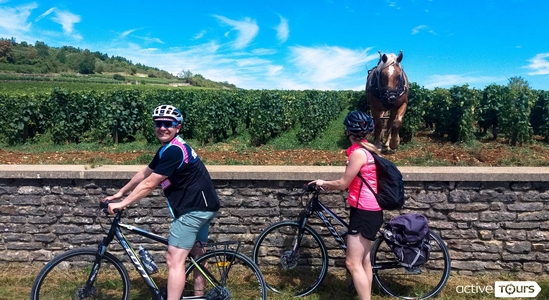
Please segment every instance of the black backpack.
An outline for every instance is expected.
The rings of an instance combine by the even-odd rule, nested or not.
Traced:
[[[389,222],[387,227],[388,231],[385,232],[385,239],[391,250],[397,257],[401,265],[408,268],[412,268],[423,264],[428,261],[431,249],[428,223],[425,216],[417,214],[405,214],[392,218]]]
[[[374,191],[368,183],[362,176],[360,173],[358,175],[361,179],[375,196],[379,206],[384,210],[395,210],[399,209],[403,206],[405,201],[404,194],[404,184],[402,175],[394,163],[374,153],[370,152],[374,159],[376,167],[377,185],[378,193],[375,193]]]

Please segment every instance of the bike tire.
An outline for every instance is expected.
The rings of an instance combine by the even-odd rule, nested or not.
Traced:
[[[304,228],[304,232],[296,257],[290,257],[300,226],[298,222],[294,221],[282,221],[274,224],[265,229],[259,236],[254,244],[253,253],[253,259],[260,269],[267,283],[267,288],[276,293],[292,294],[295,297],[301,297],[306,296],[314,292],[321,284],[327,275],[328,263],[328,254],[325,244],[322,239],[312,228],[307,225]]]
[[[91,288],[86,291],[85,286],[94,262],[99,253],[97,249],[80,248],[68,251],[56,257],[44,266],[36,278],[31,289],[30,300],[94,299],[119,299],[124,300],[129,299],[130,287],[130,279],[127,271],[123,264],[116,257],[109,253],[104,253],[99,270]]]
[[[207,279],[205,288],[203,289],[207,299],[218,299],[267,300],[267,290],[264,279],[259,269],[251,259],[241,253],[231,250],[208,251],[196,259],[196,263],[202,266],[206,266],[208,271],[221,285],[217,287],[213,285]],[[191,297],[195,295],[195,284],[194,279],[200,272],[192,262],[186,269],[186,282],[182,297]]]
[[[371,257],[374,279],[381,290],[385,293],[397,298],[406,299],[426,299],[436,296],[443,288],[447,282],[450,275],[451,267],[451,258],[447,247],[441,238],[435,233],[429,230],[431,249],[429,260],[424,264],[411,270],[399,265],[396,255],[392,253],[383,236],[379,236],[375,241],[371,253]],[[381,268],[381,263],[394,266],[387,269]]]

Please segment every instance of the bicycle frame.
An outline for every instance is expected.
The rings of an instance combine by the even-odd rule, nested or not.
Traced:
[[[345,221],[338,216],[319,200],[319,193],[320,189],[315,189],[313,195],[300,215],[299,223],[300,227],[297,239],[292,250],[295,252],[300,244],[304,232],[304,228],[307,223],[308,218],[314,213],[323,223],[328,229],[330,233],[344,251],[346,251],[347,247],[345,242],[344,237],[348,235],[347,231],[349,226]],[[379,263],[372,265],[372,269],[390,269],[401,268],[400,264],[393,262],[387,263]],[[343,234],[338,233],[334,226],[325,214],[329,215],[331,219],[336,221],[340,225],[347,229]],[[385,223],[380,230],[380,235],[377,237],[385,239],[382,233],[385,227]]]
[[[300,219],[299,221],[300,227],[298,236],[298,240],[294,247],[294,252],[297,248],[297,244],[298,246],[301,242],[301,238],[303,234],[305,226],[309,217],[314,213],[323,223],[328,229],[330,233],[344,251],[345,251],[347,247],[345,242],[344,237],[347,236],[347,231],[349,226],[343,219],[338,216],[326,206],[318,199],[318,191],[315,191],[313,197],[309,201],[306,206],[306,207],[300,215]],[[338,233],[331,221],[325,215],[331,216],[329,217],[347,230],[343,233]]]
[[[168,239],[140,228],[120,222],[122,212],[117,212],[111,224],[111,227],[107,235],[98,246],[98,255],[95,262],[87,282],[87,286],[92,286],[100,266],[101,259],[105,252],[109,244],[113,241],[115,237],[123,248],[138,272],[149,288],[155,298],[152,299],[164,300],[164,296],[152,278],[147,273],[139,257],[130,245],[128,241],[119,228],[123,228],[131,232],[145,237],[166,245],[168,245]],[[216,286],[221,285],[215,277],[210,272],[195,261],[195,257],[191,254],[188,255],[189,259],[196,268],[212,285]],[[189,299],[207,299],[204,297],[200,297],[194,296]]]

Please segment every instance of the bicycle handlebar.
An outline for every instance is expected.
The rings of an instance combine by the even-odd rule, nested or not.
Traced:
[[[100,201],[99,205],[100,209],[104,209],[103,210],[107,215],[108,213],[108,206],[110,202],[108,201]],[[115,213],[117,214],[123,210],[115,209],[114,212]]]
[[[317,192],[321,190],[321,188],[315,184],[314,183],[312,184],[304,184],[301,189],[307,192]]]

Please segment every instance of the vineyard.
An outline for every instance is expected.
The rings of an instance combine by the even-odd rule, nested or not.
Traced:
[[[356,94],[352,92],[288,91],[266,91],[187,89],[155,89],[151,90],[131,89],[91,90],[86,91],[55,88],[51,92],[15,93],[0,93],[0,117],[3,121],[0,125],[0,140],[10,145],[31,143],[38,138],[42,141],[49,138],[54,143],[61,144],[87,142],[118,143],[132,141],[141,136],[153,143],[155,139],[150,114],[154,107],[163,103],[169,103],[180,108],[185,120],[182,130],[184,136],[206,143],[219,141],[236,134],[237,130],[245,129],[250,132],[252,145],[258,145],[299,124],[300,128],[299,137],[300,142],[306,143],[314,138],[328,122],[339,114]]]
[[[142,88],[123,86],[86,88],[81,85],[26,90],[20,89],[9,90],[8,83],[0,91],[0,143],[7,146],[28,145],[40,143],[66,145],[84,143],[97,143],[103,145],[111,145],[129,143],[140,139],[157,145],[150,116],[152,109],[159,104],[168,103],[180,108],[184,116],[182,135],[197,142],[201,146],[228,141],[246,132],[249,147],[259,147],[288,132],[294,132],[298,143],[305,146],[323,134],[330,122],[340,117],[349,109],[368,109],[363,91],[324,91],[238,90],[163,88]],[[472,89],[467,86],[455,86],[449,89],[437,88],[429,90],[413,83],[410,88],[408,111],[405,115],[401,135],[403,144],[410,143],[418,133],[428,131],[440,141],[452,143],[468,143],[480,139],[493,138],[513,146],[521,146],[537,140],[549,141],[549,92],[533,90],[520,78],[511,78],[507,86],[491,85],[482,90]]]

